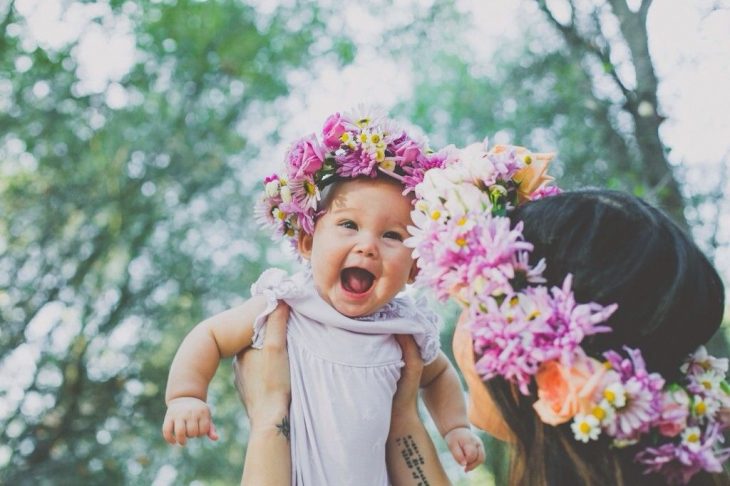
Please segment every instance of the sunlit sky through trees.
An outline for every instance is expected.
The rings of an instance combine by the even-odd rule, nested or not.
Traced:
[[[648,20],[650,47],[660,83],[660,113],[668,118],[660,132],[666,145],[672,148],[670,159],[674,163],[701,168],[687,173],[687,184],[692,185],[716,184],[722,163],[730,163],[730,64],[730,8],[712,10],[700,2],[677,2],[673,0],[658,0],[653,3]],[[385,16],[375,14],[362,5],[350,4],[341,11],[331,29],[345,31],[356,42],[357,54],[352,63],[342,68],[330,61],[314,62],[310,70],[300,70],[290,74],[290,96],[275,105],[277,112],[286,114],[281,118],[260,112],[256,123],[239,127],[250,140],[261,145],[259,170],[247,174],[252,183],[270,169],[271,161],[278,163],[289,141],[315,129],[329,113],[349,108],[360,102],[377,103],[389,109],[411,96],[415,80],[411,71],[377,49],[384,30],[394,25],[407,24],[415,10],[431,3],[426,0],[398,0]],[[105,2],[82,3],[59,0],[16,0],[16,9],[26,17],[29,30],[20,34],[26,43],[54,50],[78,41],[73,53],[78,65],[78,95],[106,92],[106,101],[110,108],[121,108],[136,101],[119,82],[139,59],[130,20],[124,15],[136,12],[135,2],[127,2],[120,13],[113,13]],[[458,33],[469,50],[468,56],[476,60],[474,69],[488,69],[490,58],[508,42],[519,42],[524,29],[542,28],[532,20],[540,15],[531,2],[507,0],[458,0],[454,5],[474,22]],[[285,0],[251,0],[263,19]],[[730,255],[726,248],[719,248],[715,260],[721,269],[730,268]],[[730,242],[730,224],[720,227],[719,242]],[[19,71],[30,68],[29,62],[21,57],[14,62]],[[560,1],[548,2],[558,14],[565,11]],[[40,83],[34,89],[39,96],[52,88]],[[619,74],[631,84],[631,70],[621,71],[619,58]],[[276,132],[280,143],[267,145],[270,136]],[[723,211],[730,211],[723,201]],[[535,147],[551,151],[552,147]]]

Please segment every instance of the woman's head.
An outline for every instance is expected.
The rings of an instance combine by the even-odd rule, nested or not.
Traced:
[[[525,204],[511,214],[513,224],[522,221],[524,238],[535,246],[530,258],[533,264],[545,257],[547,268],[543,273],[548,287],[560,286],[568,274],[573,274],[573,291],[578,302],[596,302],[603,305],[618,304],[618,308],[604,324],[612,331],[586,337],[580,344],[587,355],[598,358],[607,350],[620,350],[625,346],[639,349],[645,359],[648,371],[661,373],[669,382],[678,376],[680,363],[699,345],[705,343],[720,326],[724,307],[724,289],[717,272],[688,236],[657,209],[630,195],[609,191],[580,191],[567,193]],[[489,394],[502,416],[518,448],[517,481],[527,484],[617,483],[630,484],[640,478],[643,484],[650,484],[652,479],[641,476],[640,467],[633,463],[634,449],[614,449],[606,438],[584,444],[576,441],[569,425],[552,426],[544,423],[533,409],[537,396],[533,384],[528,397],[516,392],[515,386],[498,376],[485,383]]]
[[[402,244],[408,236],[407,226],[410,225],[411,198],[402,194],[403,188],[401,183],[389,177],[382,176],[377,178],[359,178],[342,180],[332,186],[322,201],[323,208],[315,223],[313,234],[299,233],[298,246],[300,254],[311,262],[313,278],[318,291],[322,298],[344,315],[356,317],[372,313],[390,301],[406,284],[414,279],[416,271],[411,249]]]
[[[535,246],[530,260],[546,259],[547,267],[543,274],[549,287],[561,284],[567,273],[573,274],[573,290],[578,302],[597,302],[604,305],[618,303],[618,309],[606,323],[613,331],[588,337],[583,342],[583,348],[591,355],[610,349],[619,349],[624,345],[640,348],[649,368],[671,378],[684,358],[713,335],[721,323],[724,309],[724,291],[721,279],[709,261],[686,234],[663,213],[640,199],[621,192],[589,190],[566,193],[521,206],[510,216],[513,221],[522,221],[524,238]]]

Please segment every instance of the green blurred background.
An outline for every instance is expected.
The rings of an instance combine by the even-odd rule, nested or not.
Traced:
[[[328,113],[365,101],[381,103],[398,119],[418,125],[434,147],[491,139],[559,153],[553,171],[563,188],[598,186],[628,190],[662,207],[693,235],[727,279],[730,232],[727,191],[730,141],[729,50],[730,3],[723,1],[659,1],[419,0],[355,2],[278,0],[142,0],[138,1],[0,0],[0,484],[234,484],[240,478],[248,427],[232,383],[229,363],[223,364],[211,388],[210,398],[221,441],[195,440],[184,449],[167,445],[160,436],[167,368],[183,335],[202,318],[245,300],[250,285],[267,265],[292,266],[295,260],[254,225],[251,206],[261,177],[280,165],[287,141],[319,128]],[[451,476],[458,484],[505,484],[507,461],[504,448],[485,437],[489,460],[466,477],[443,455]],[[443,343],[449,343],[457,308],[445,305]],[[728,355],[723,332],[711,343],[714,351]]]

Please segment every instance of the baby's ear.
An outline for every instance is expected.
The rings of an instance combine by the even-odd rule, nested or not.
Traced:
[[[407,283],[411,284],[414,283],[417,276],[419,272],[419,268],[418,268],[416,260],[414,260],[412,266],[410,270],[408,279]]]
[[[300,254],[304,259],[309,259],[311,255],[313,240],[313,236],[308,234],[304,231],[300,230],[298,237],[298,242],[297,246]]]

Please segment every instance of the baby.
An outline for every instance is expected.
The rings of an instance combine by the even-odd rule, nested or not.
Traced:
[[[282,299],[290,308],[287,335],[292,387],[289,423],[294,485],[328,484],[389,485],[385,459],[385,445],[390,424],[390,409],[402,365],[401,352],[393,334],[413,334],[426,365],[422,381],[424,401],[455,459],[469,472],[485,458],[481,442],[469,429],[463,394],[456,374],[438,345],[438,317],[409,297],[396,295],[416,277],[417,269],[410,249],[404,245],[411,219],[412,200],[408,195],[427,169],[445,164],[446,154],[429,154],[422,143],[416,141],[383,116],[363,113],[350,116],[332,115],[324,125],[322,146],[314,135],[301,140],[292,147],[286,159],[287,177],[269,176],[259,212],[261,217],[293,242],[300,256],[310,264],[307,271],[291,276],[278,269],[267,269],[252,287],[252,298],[243,304],[203,321],[186,336],[172,363],[166,394],[167,409],[162,432],[168,442],[184,444],[187,437],[207,436],[217,438],[206,402],[207,388],[222,357],[233,356],[249,346],[261,346],[266,319]]]

